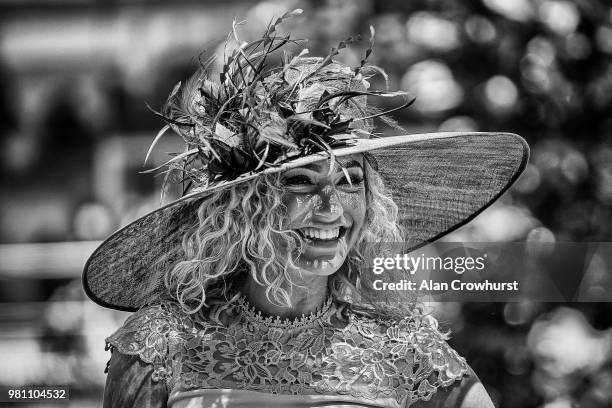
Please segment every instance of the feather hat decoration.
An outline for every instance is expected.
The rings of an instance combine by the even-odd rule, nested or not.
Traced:
[[[290,160],[324,150],[333,158],[333,149],[352,145],[355,138],[370,137],[368,122],[375,117],[382,117],[390,112],[371,113],[366,107],[365,98],[371,95],[403,99],[395,110],[408,107],[413,101],[406,92],[369,91],[368,77],[382,71],[366,65],[374,40],[374,30],[371,26],[369,46],[358,67],[353,68],[334,62],[333,57],[360,37],[350,37],[339,43],[325,58],[310,58],[306,48],[293,57],[285,51],[281,65],[271,63],[272,55],[302,41],[277,33],[277,27],[285,20],[300,14],[302,10],[296,9],[278,18],[268,26],[260,39],[249,42],[240,42],[235,21],[229,40],[239,44],[223,61],[222,69],[218,76],[211,74],[214,58],[208,59],[190,80],[175,86],[161,112],[156,112],[167,124],[153,141],[149,153],[163,134],[170,129],[181,136],[186,143],[186,150],[152,171],[165,169],[168,175],[176,173],[184,184],[183,194],[193,188],[207,188],[219,182],[232,180],[244,174],[261,172]]]

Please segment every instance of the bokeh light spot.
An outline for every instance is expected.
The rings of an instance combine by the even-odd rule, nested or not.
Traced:
[[[443,132],[466,131],[478,131],[478,126],[475,120],[468,116],[453,116],[440,124],[438,130]]]
[[[408,19],[407,24],[408,40],[430,49],[438,51],[448,51],[457,48],[460,42],[459,30],[457,24],[451,21],[442,18],[433,13],[425,12],[417,12]]]
[[[561,161],[560,169],[565,178],[572,184],[576,184],[585,179],[588,174],[588,164],[583,154],[577,150],[573,149],[568,149]]]
[[[604,26],[602,26],[597,29],[595,37],[596,43],[598,48],[602,51],[607,53],[612,54],[612,28]]]
[[[513,190],[518,192],[524,194],[530,193],[534,191],[540,186],[541,182],[541,178],[540,173],[537,167],[530,163],[514,185]]]
[[[580,33],[573,33],[566,37],[565,42],[565,49],[566,53],[570,58],[578,60],[584,59],[588,57],[591,53],[592,48],[589,39],[584,35]]]
[[[567,35],[575,31],[580,21],[580,16],[575,5],[567,1],[545,1],[540,6],[538,10],[540,20],[552,31],[560,35]]]
[[[556,241],[554,233],[547,228],[543,227],[536,227],[529,232],[526,239],[526,242],[531,243],[541,243],[546,244],[555,243]]]
[[[596,195],[603,203],[612,204],[612,148],[608,147],[599,147],[593,156],[593,160],[595,165],[596,180]]]
[[[504,76],[494,76],[487,81],[485,85],[485,96],[487,103],[487,107],[495,113],[505,113],[513,109],[518,99],[518,92],[516,87],[510,79]]]
[[[462,102],[464,94],[463,90],[459,83],[453,78],[453,74],[448,66],[442,62],[431,60],[425,60],[414,65],[405,73],[401,81],[401,88],[409,90],[417,97],[415,107],[422,112],[426,114],[436,114],[456,107]]]
[[[528,300],[524,300],[519,302],[510,302],[505,304],[503,311],[504,319],[508,324],[512,326],[523,325],[529,323],[532,318],[536,312],[536,308],[533,302]]]
[[[495,27],[490,20],[482,16],[476,15],[468,18],[465,23],[465,30],[469,38],[474,41],[481,44],[488,44],[494,41],[497,37],[497,32]]]
[[[533,4],[528,0],[515,0],[511,1],[503,0],[484,0],[484,4],[492,10],[510,19],[521,21],[527,21],[531,19],[534,14]]]
[[[115,225],[111,212],[107,207],[100,203],[87,203],[78,208],[74,218],[74,231],[77,238],[83,240],[87,240],[102,239],[111,232]]]

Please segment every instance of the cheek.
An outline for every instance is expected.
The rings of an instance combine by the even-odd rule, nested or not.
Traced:
[[[359,227],[362,225],[365,220],[366,208],[366,201],[365,190],[360,190],[359,192],[351,193],[343,193],[339,194],[339,199],[342,206],[345,214],[349,214],[352,219],[354,224]]]

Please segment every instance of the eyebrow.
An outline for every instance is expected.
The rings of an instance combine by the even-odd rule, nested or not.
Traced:
[[[353,167],[357,167],[363,169],[363,168],[362,164],[358,161],[353,159],[353,160],[348,161],[346,164],[342,165],[342,163],[340,163],[343,167],[348,168]]]

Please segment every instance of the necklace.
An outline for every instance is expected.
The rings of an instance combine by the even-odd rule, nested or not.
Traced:
[[[278,316],[265,316],[258,310],[250,304],[243,294],[237,299],[237,305],[246,321],[258,325],[286,329],[292,329],[305,327],[317,322],[330,313],[328,313],[332,308],[333,300],[332,295],[314,311],[308,314],[303,314],[299,317],[292,319],[287,318],[283,319]]]

